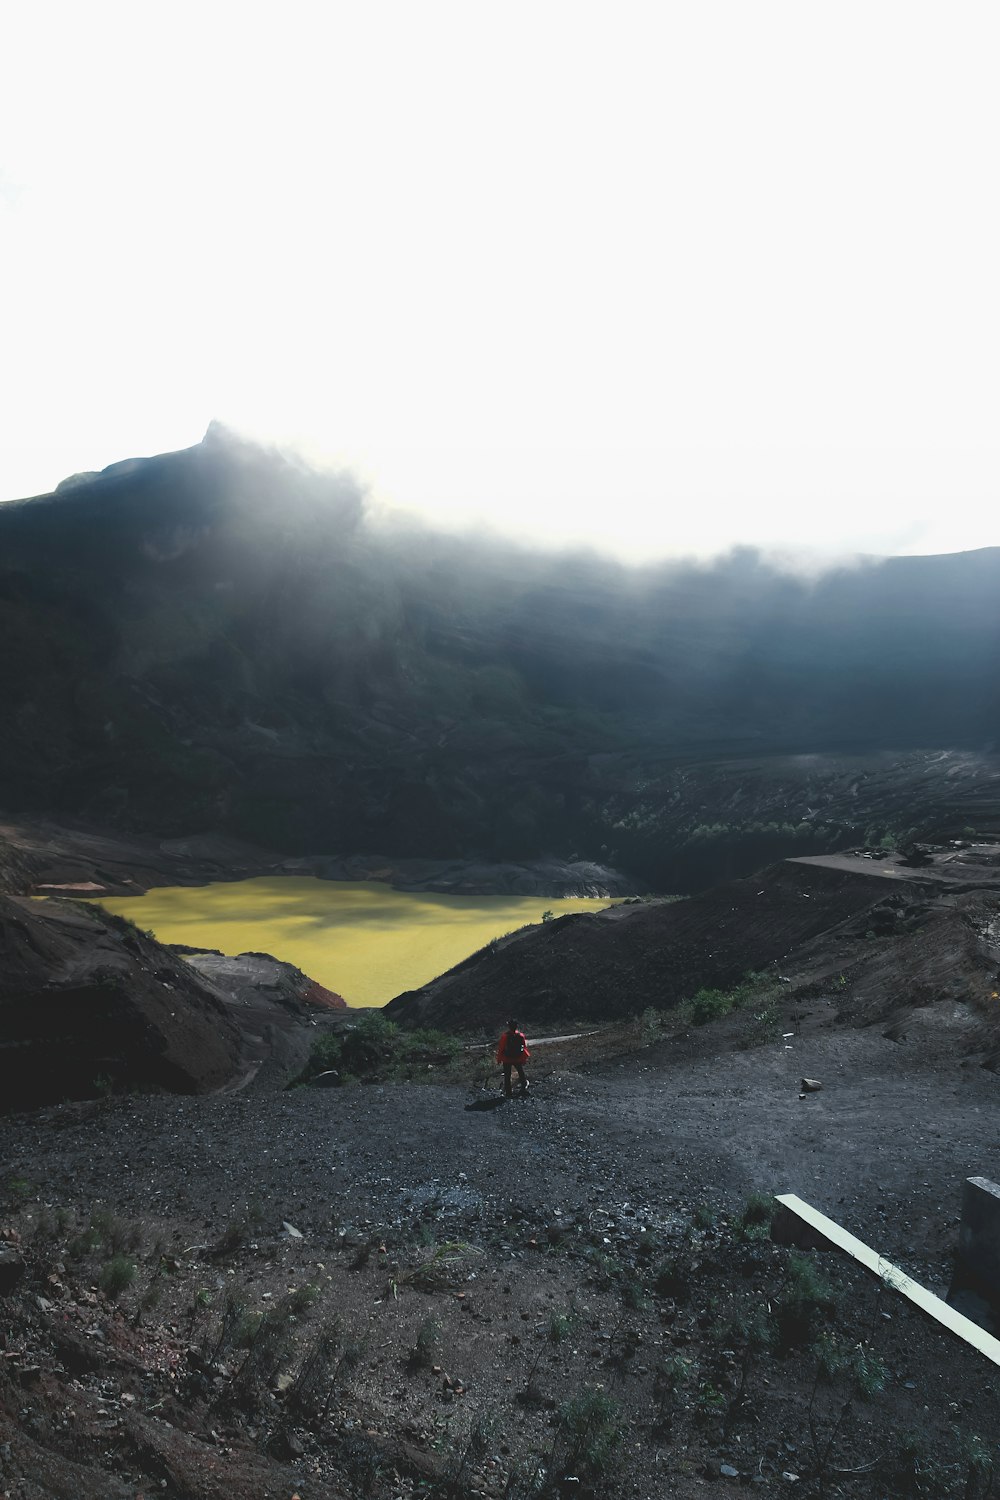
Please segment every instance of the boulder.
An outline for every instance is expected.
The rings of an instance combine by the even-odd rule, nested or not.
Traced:
[[[12,1247],[0,1245],[0,1295],[7,1295],[18,1285],[25,1273],[26,1268],[25,1263],[19,1252]]]
[[[0,895],[0,1099],[6,1109],[28,1108],[138,1087],[199,1094],[222,1086],[234,1078],[241,1068],[241,1035],[221,996],[186,964],[129,922],[87,904],[65,900],[38,901]]]

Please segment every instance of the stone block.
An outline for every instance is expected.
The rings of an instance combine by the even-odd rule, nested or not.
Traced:
[[[787,1247],[793,1247],[802,1250],[817,1250],[828,1251],[833,1248],[827,1238],[784,1204],[777,1204],[771,1223],[771,1238],[774,1243]]]
[[[992,1298],[1000,1297],[1000,1185],[981,1177],[967,1178],[963,1186],[961,1221],[959,1234],[958,1259],[963,1270]]]

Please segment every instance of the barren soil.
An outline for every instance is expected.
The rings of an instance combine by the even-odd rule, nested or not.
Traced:
[[[996,1123],[1000,1078],[969,1060],[839,1023],[835,997],[785,991],[773,1039],[756,1046],[747,1014],[647,1043],[640,1024],[535,1051],[530,1098],[491,1108],[496,1081],[473,1051],[435,1082],[272,1093],[261,1085],[205,1099],[146,1097],[67,1106],[5,1121],[6,1231],[20,1240],[29,1269],[5,1307],[0,1405],[0,1460],[6,1494],[19,1499],[164,1495],[169,1500],[300,1496],[529,1493],[533,1474],[563,1480],[563,1494],[699,1495],[708,1481],[753,1483],[769,1492],[919,1493],[934,1465],[946,1494],[968,1485],[974,1439],[997,1440],[997,1369],[835,1255],[814,1255],[841,1298],[828,1322],[843,1352],[860,1345],[883,1365],[883,1388],[862,1401],[844,1371],[816,1387],[817,1355],[794,1343],[776,1353],[753,1353],[752,1316],[779,1308],[790,1255],[734,1223],[750,1191],[795,1190],[941,1293],[949,1284],[962,1178],[1000,1171]],[[310,1284],[318,1299],[285,1317],[289,1345],[271,1360],[226,1329],[226,1292],[259,1313]],[[101,1269],[134,1226],[136,1281],[113,1302],[98,1288]],[[573,1439],[572,1413],[605,1397],[612,1403],[605,1457]],[[100,1204],[93,1250],[70,1246]],[[320,1371],[316,1395],[303,1386],[306,1355]],[[801,1076],[822,1080],[823,1090],[800,1099]],[[300,1405],[277,1387],[297,1373]]]

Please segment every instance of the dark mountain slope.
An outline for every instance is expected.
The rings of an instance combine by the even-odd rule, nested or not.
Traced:
[[[792,860],[680,901],[618,906],[596,915],[570,916],[527,928],[478,953],[422,989],[394,998],[385,1013],[404,1025],[493,1031],[514,1008],[525,1026],[568,1029],[576,1022],[605,1022],[672,1007],[703,988],[732,989],[752,970],[791,977],[801,995],[818,990],[835,997],[842,1019],[861,1025],[896,1015],[902,1028],[912,1008],[953,1001],[990,1020],[984,1045],[994,1051],[1000,1038],[994,997],[1000,953],[995,917],[1000,878],[1000,846],[978,846],[959,859],[955,852],[940,851],[925,868],[909,868],[896,857],[873,862],[853,856]]]
[[[789,863],[681,901],[619,906],[598,914],[571,915],[531,928],[479,953],[419,991],[401,995],[389,1003],[385,1014],[404,1024],[460,1029],[493,1028],[513,1007],[527,1025],[611,1020],[638,1013],[649,1007],[668,1008],[704,987],[731,988],[749,971],[761,969],[884,897],[884,884],[877,879]]]
[[[748,551],[703,567],[674,565],[635,571],[592,556],[554,556],[372,523],[350,478],[319,475],[212,428],[199,447],[80,476],[51,495],[0,506],[0,686],[7,714],[0,744],[0,785],[7,813],[53,815],[162,836],[209,829],[291,852],[390,850],[396,856],[509,859],[575,855],[631,866],[652,882],[683,889],[800,849],[826,848],[857,835],[876,815],[863,796],[839,797],[844,754],[877,758],[889,750],[910,811],[900,828],[940,820],[944,774],[904,754],[926,748],[964,751],[982,815],[999,806],[995,764],[980,753],[999,738],[1000,549],[951,557],[899,559],[833,571],[814,583],[782,574]],[[705,854],[695,830],[722,824],[730,842]],[[772,758],[837,752],[825,769]]]

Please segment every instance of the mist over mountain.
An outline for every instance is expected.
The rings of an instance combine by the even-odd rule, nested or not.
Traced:
[[[385,850],[401,856],[511,858],[578,855],[630,867],[651,882],[683,889],[790,852],[820,852],[871,824],[913,834],[954,827],[1000,807],[994,747],[1000,733],[1000,550],[866,562],[800,578],[745,549],[704,564],[664,563],[636,570],[592,554],[558,555],[377,521],[350,475],[322,475],[212,427],[200,446],[67,479],[53,494],[0,506],[0,683],[6,714],[0,745],[0,798],[7,814],[57,816],[165,835],[215,829],[292,852]]]

